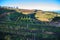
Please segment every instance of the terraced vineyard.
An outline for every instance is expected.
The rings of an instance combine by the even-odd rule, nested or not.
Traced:
[[[1,38],[0,39],[3,40],[59,40],[60,34],[60,27],[56,27],[56,26],[50,24],[50,22],[44,22],[40,21],[35,18],[35,13],[26,15],[24,13],[23,15],[21,11],[21,13],[15,12],[7,12],[2,16],[0,18],[0,32]],[[0,15],[2,15],[1,13]],[[0,12],[1,12],[1,11],[0,10]]]

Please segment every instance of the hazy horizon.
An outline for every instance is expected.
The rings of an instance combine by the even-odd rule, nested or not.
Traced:
[[[4,6],[13,7],[17,7],[23,9],[36,9],[40,10],[49,11],[60,10],[60,0],[0,0],[0,6]]]

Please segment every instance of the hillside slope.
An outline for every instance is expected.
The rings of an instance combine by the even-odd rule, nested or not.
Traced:
[[[28,38],[29,39],[33,40],[35,38],[37,40],[37,39],[42,39],[43,38],[43,39],[46,39],[47,38],[47,39],[49,38],[49,39],[53,39],[54,40],[54,39],[58,39],[58,37],[60,37],[60,35],[57,35],[60,34],[60,16],[59,16],[60,14],[58,14],[54,12],[46,12],[41,10],[35,10],[32,13],[31,10],[27,12],[27,10],[26,10],[24,12],[23,11],[20,12],[20,11],[17,11],[17,10],[21,10],[21,9],[11,9],[11,8],[4,8],[2,7],[2,8],[0,8],[0,32],[4,33],[5,36],[4,36],[4,38],[9,35],[10,37],[13,37],[11,39],[14,40],[14,38],[17,40],[18,39],[24,40]],[[27,14],[24,14],[26,12]],[[6,35],[5,33],[7,33]],[[7,35],[7,34],[9,34]]]

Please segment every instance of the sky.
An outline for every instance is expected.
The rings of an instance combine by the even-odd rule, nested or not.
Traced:
[[[13,7],[17,7],[23,9],[35,9],[47,11],[60,10],[60,0],[0,0],[0,6],[4,6]]]

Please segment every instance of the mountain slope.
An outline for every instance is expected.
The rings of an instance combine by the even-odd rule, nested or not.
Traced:
[[[58,33],[60,33],[60,25],[57,24],[60,24],[60,21],[59,20],[60,20],[60,17],[58,17],[57,15],[60,15],[60,14],[54,13],[54,12],[45,12],[46,11],[36,10],[32,12],[30,11],[30,12],[28,12],[26,11],[28,14],[24,14],[25,11],[24,12],[19,12],[17,10],[19,10],[19,9],[10,9],[10,8],[6,9],[6,8],[0,8],[0,32],[6,33],[12,37],[11,39],[13,38],[14,40],[15,36],[17,37],[16,39],[19,38],[20,39],[21,38],[23,40],[24,37],[26,39],[28,38],[29,39],[33,40],[35,38],[35,39],[40,39],[40,38],[50,38],[50,39],[53,38],[53,39],[57,39],[59,36],[55,36],[58,35]],[[4,37],[7,36],[5,35]],[[48,22],[47,20],[49,20]],[[13,36],[15,34],[15,36]],[[16,35],[18,35],[18,37]],[[13,34],[11,35],[11,34]],[[20,9],[21,10],[21,9]],[[52,20],[51,20],[52,19]]]

